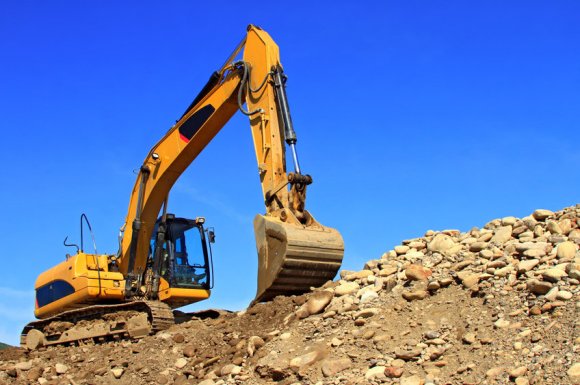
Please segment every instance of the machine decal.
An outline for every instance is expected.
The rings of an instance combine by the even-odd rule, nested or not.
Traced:
[[[55,280],[36,289],[36,298],[38,307],[42,307],[47,305],[64,297],[74,293],[75,292],[74,287],[67,282],[63,280]]]
[[[192,115],[179,127],[179,131],[181,139],[188,143],[189,141],[213,113],[214,113],[215,109],[210,103],[196,112]]]

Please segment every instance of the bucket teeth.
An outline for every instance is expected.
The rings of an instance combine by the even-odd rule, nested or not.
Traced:
[[[276,218],[257,215],[254,220],[254,227],[258,256],[258,289],[254,302],[268,301],[278,295],[288,295],[299,294],[309,291],[311,287],[317,287],[334,278],[340,267],[344,253],[344,244],[341,235],[334,229],[315,224],[311,226],[299,225],[283,222]]]

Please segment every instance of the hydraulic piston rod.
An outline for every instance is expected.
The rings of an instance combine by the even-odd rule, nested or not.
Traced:
[[[297,138],[294,130],[285,88],[284,78],[282,74],[282,68],[278,66],[273,70],[274,76],[274,81],[276,96],[276,101],[282,120],[284,127],[285,140],[291,149],[294,169],[297,174],[301,173],[296,147]]]

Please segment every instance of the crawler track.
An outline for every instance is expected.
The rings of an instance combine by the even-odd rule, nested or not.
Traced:
[[[52,317],[27,324],[21,334],[21,346],[31,349],[35,349],[41,346],[46,346],[62,344],[81,344],[99,342],[113,339],[134,338],[139,338],[168,328],[174,324],[174,317],[171,309],[167,304],[157,301],[136,301],[128,303],[107,305],[95,305],[68,311]]]

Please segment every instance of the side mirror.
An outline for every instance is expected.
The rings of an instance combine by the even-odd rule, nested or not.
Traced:
[[[208,233],[209,242],[211,243],[215,243],[215,233],[212,228],[212,230],[209,230]]]

